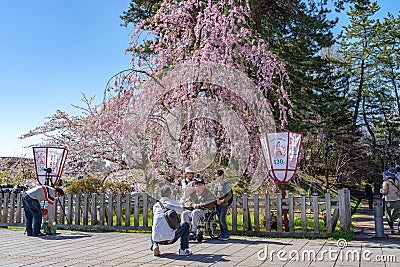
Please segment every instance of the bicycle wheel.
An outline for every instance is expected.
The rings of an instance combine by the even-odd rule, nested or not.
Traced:
[[[217,212],[214,211],[208,216],[207,221],[207,230],[210,237],[214,239],[218,239],[220,237],[220,233],[221,233],[219,221],[217,216]]]

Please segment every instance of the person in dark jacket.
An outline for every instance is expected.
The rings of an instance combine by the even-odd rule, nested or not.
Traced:
[[[52,220],[54,220],[54,210],[53,206],[56,199],[64,195],[64,191],[60,188],[53,188],[45,185],[41,185],[28,190],[23,193],[22,198],[23,205],[25,218],[25,223],[27,236],[40,236],[45,234],[40,232],[41,225],[42,219],[42,212],[40,202],[47,201],[49,205],[48,211],[49,211],[48,215],[49,219],[49,227],[52,223]]]
[[[372,181],[370,180],[366,183],[364,193],[366,198],[368,201],[368,205],[370,210],[372,210],[373,198]]]
[[[195,239],[197,235],[197,228],[201,217],[205,217],[205,210],[209,210],[214,208],[216,200],[215,196],[209,189],[205,187],[205,182],[202,178],[194,180],[194,184],[195,191],[190,194],[184,204],[185,210],[182,215],[182,221],[191,224],[191,231],[188,239]]]

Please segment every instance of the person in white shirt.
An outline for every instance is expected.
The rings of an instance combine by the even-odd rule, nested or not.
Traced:
[[[193,168],[189,166],[185,168],[184,176],[181,182],[182,195],[180,200],[182,204],[184,204],[190,194],[191,194],[195,191],[194,186],[194,178],[195,172]]]
[[[159,202],[161,202],[164,208],[175,210],[178,214],[182,214],[183,210],[183,207],[179,201],[175,200],[175,198],[172,194],[171,188],[167,184],[161,188],[161,198],[158,202],[154,204],[153,209],[153,219],[151,240],[152,244],[151,249],[154,253],[154,256],[160,256],[160,250],[159,245],[166,245],[175,243],[180,237],[180,248],[178,251],[178,255],[190,255],[193,253],[189,249],[189,237],[190,225],[186,222],[181,223],[178,229],[174,230],[170,228],[164,216],[163,210]]]
[[[195,173],[194,169],[190,166],[185,168],[184,177],[181,182],[182,186],[182,188],[184,188],[188,186],[192,186],[193,184],[193,180]]]

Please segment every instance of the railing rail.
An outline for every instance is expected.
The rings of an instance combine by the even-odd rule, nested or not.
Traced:
[[[350,193],[348,189],[339,189],[339,198],[332,198],[328,192],[322,197],[315,195],[308,197],[302,195],[295,197],[291,193],[284,200],[279,192],[273,199],[268,193],[264,196],[255,194],[251,197],[246,194],[239,198],[235,194],[232,205],[229,209],[228,222],[232,234],[249,234],[265,236],[303,236],[324,237],[333,232],[339,220],[341,231],[348,232],[351,224]],[[60,199],[62,207],[57,201],[55,207],[57,228],[86,229],[109,230],[151,230],[152,206],[156,201],[145,193],[132,195],[112,194],[68,194]],[[22,206],[22,194],[5,193],[1,195],[0,226],[24,226],[24,214]],[[288,220],[285,226],[285,216]]]

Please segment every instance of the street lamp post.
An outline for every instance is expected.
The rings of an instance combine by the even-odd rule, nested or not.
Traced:
[[[294,178],[298,163],[302,139],[302,133],[288,132],[281,132],[260,134],[259,137],[264,157],[267,167],[268,176],[275,180],[275,182],[279,185],[282,191],[282,199],[286,198],[286,193],[284,189],[285,184],[289,183]],[[285,231],[288,231],[288,226],[287,209],[283,209]]]

